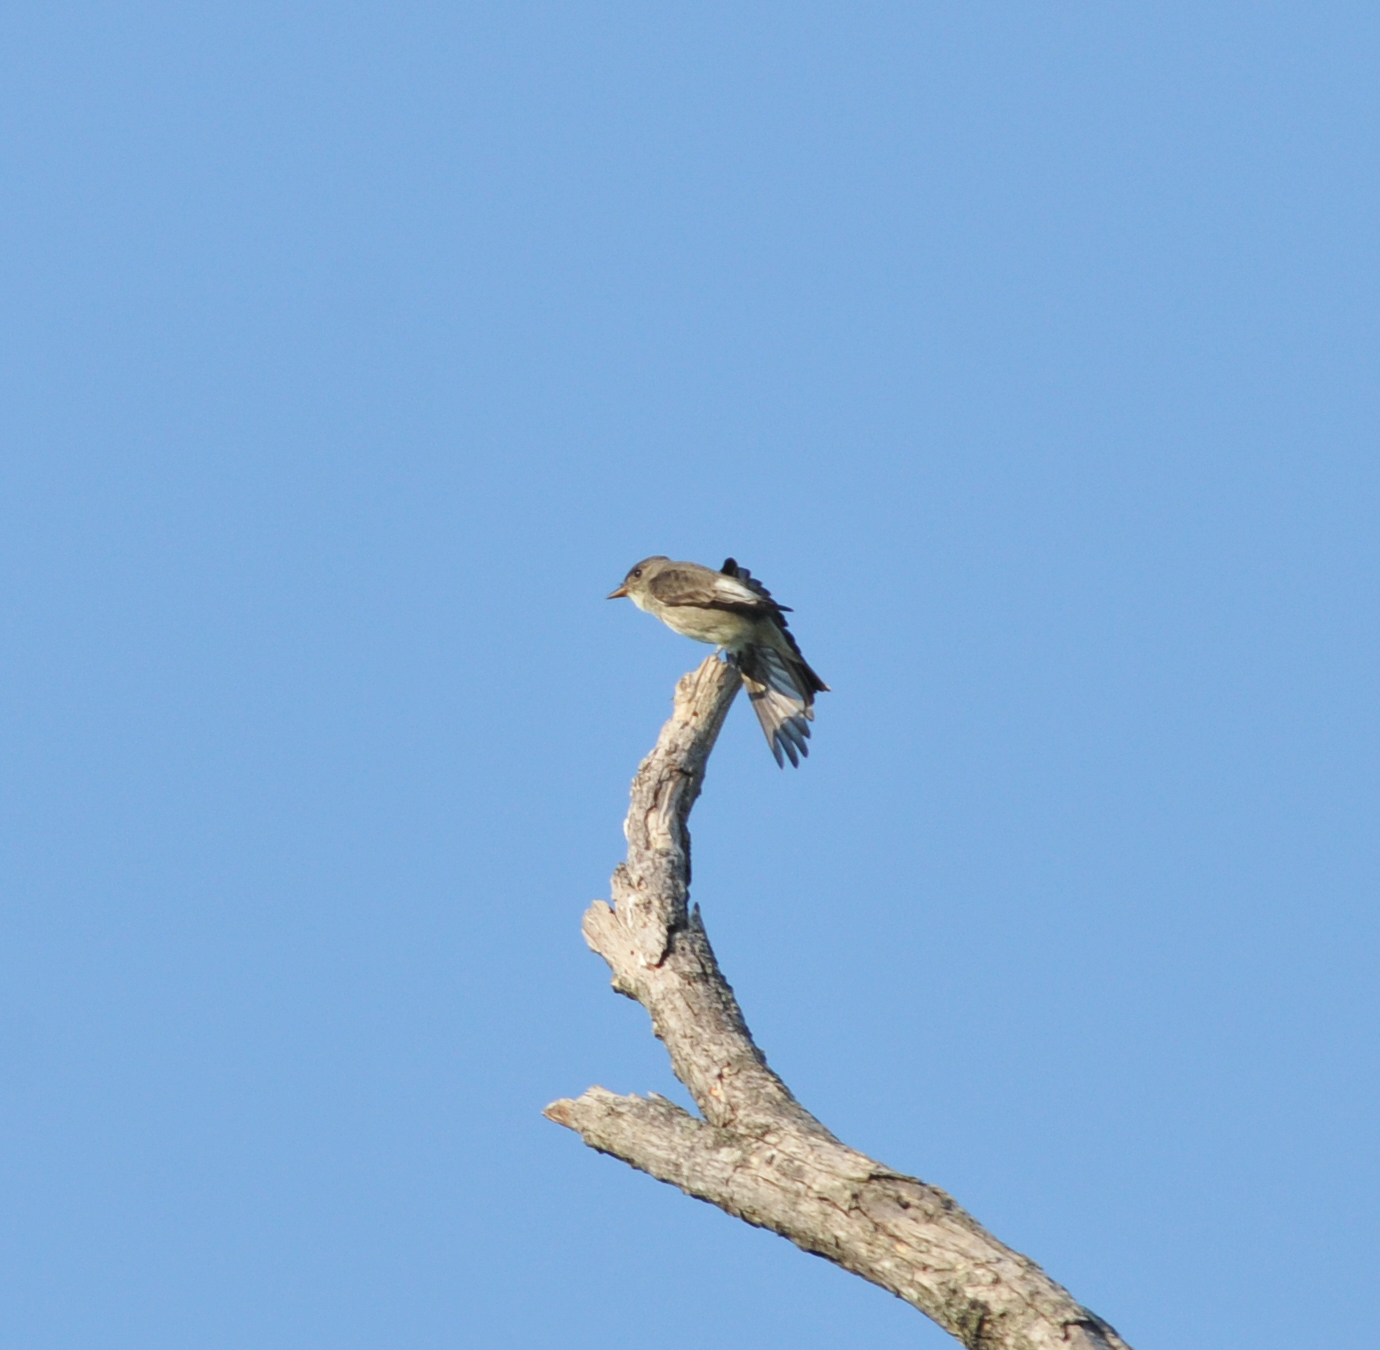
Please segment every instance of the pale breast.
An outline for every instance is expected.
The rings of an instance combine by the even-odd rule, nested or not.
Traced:
[[[749,638],[755,626],[754,621],[744,616],[721,610],[684,606],[657,606],[657,615],[675,632],[701,642],[733,648]]]

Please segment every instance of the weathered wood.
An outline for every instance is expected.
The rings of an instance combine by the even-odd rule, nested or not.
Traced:
[[[633,781],[627,822],[628,857],[612,877],[613,907],[596,900],[584,917],[585,940],[611,966],[614,988],[642,1003],[703,1120],[661,1097],[619,1096],[598,1087],[546,1107],[547,1117],[578,1132],[587,1144],[830,1260],[909,1302],[973,1350],[1131,1350],[1119,1336],[1027,1258],[1000,1243],[942,1190],[883,1166],[842,1144],[794,1098],[756,1046],[713,954],[697,909],[689,909],[690,847],[687,819],[702,786],[707,760],[741,680],[733,666],[711,657],[679,682],[672,716]]]

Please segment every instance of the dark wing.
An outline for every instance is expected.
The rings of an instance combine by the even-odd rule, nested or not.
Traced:
[[[790,607],[779,605],[773,598],[765,586],[731,558],[726,559],[721,570],[724,575],[731,577],[749,588],[771,606],[775,619],[783,637],[798,660],[801,690],[811,703],[814,692],[828,692],[829,688],[805,660],[784,616],[788,612],[792,612]]]
[[[721,574],[737,579],[759,596],[771,602],[779,612],[792,612],[790,607],[781,605],[772,598],[771,594],[761,582],[752,576],[749,570],[738,565],[735,559],[728,557],[721,568]]]
[[[751,616],[775,615],[780,610],[765,592],[751,588],[736,578],[696,565],[666,567],[648,581],[647,590],[663,605],[719,609]]]

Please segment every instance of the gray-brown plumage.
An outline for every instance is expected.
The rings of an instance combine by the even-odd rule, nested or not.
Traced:
[[[804,659],[784,616],[789,608],[779,605],[761,583],[729,557],[719,571],[689,562],[676,562],[658,554],[637,564],[608,598],[626,597],[682,635],[720,647],[736,665],[778,765],[784,765],[783,754],[797,767],[801,755],[807,755],[815,694],[829,689]]]

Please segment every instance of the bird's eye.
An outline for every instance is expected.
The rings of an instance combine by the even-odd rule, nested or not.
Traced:
[[[640,578],[642,574],[642,568],[635,568],[631,574],[633,578]]]

